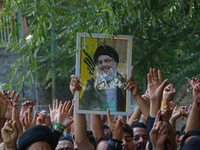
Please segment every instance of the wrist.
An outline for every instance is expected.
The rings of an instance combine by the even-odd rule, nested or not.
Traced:
[[[140,98],[142,98],[141,94],[139,93],[138,93],[134,95],[131,94],[133,99],[136,101]]]
[[[150,100],[150,115],[157,115],[158,110],[160,110],[161,105],[161,101],[160,103],[156,102],[155,103]]]
[[[153,150],[164,150],[164,143],[161,145],[153,144],[152,142]]]
[[[171,121],[175,122],[177,120],[173,118],[170,118],[169,121]]]
[[[9,144],[5,144],[4,142],[4,146],[3,146],[5,150],[16,150],[17,145],[15,144],[17,143]]]
[[[63,131],[57,127],[55,125],[54,129],[60,133],[63,133]]]
[[[121,135],[123,134],[119,135],[116,135],[114,133],[112,138],[117,140],[122,141],[122,137],[123,138]]]

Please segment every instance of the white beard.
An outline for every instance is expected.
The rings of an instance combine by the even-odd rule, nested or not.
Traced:
[[[117,76],[117,66],[115,62],[112,68],[109,69],[111,70],[107,73],[102,73],[102,71],[98,69],[97,73],[97,77],[98,76],[100,80],[108,82],[106,81],[110,81]]]

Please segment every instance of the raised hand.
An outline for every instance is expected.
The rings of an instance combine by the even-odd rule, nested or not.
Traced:
[[[118,119],[116,118],[112,119],[110,114],[110,110],[108,108],[107,110],[107,114],[108,124],[110,129],[113,134],[113,139],[122,140],[123,136],[122,122],[120,118]]]
[[[133,98],[138,95],[140,95],[139,90],[138,82],[134,79],[134,68],[132,65],[131,72],[131,77],[127,79],[125,83],[126,85],[127,86],[123,89],[130,91],[131,91],[131,95]]]
[[[5,119],[8,120],[10,120],[12,116],[12,109],[15,103],[16,104],[17,103],[19,96],[19,95],[18,93],[17,95],[15,90],[13,90],[10,97],[8,97],[8,103],[7,110],[5,115]],[[14,95],[16,94],[16,96]]]
[[[59,112],[59,109],[62,103],[62,102],[61,100],[59,104],[59,101],[56,99],[57,100],[53,101],[53,110],[52,108],[50,104],[49,103],[49,108],[50,112],[51,122],[53,125],[54,127],[55,125],[55,121],[56,123]]]
[[[149,100],[150,98],[148,90],[148,88],[145,93],[145,94],[142,95],[142,97],[149,105]]]
[[[175,121],[181,117],[181,107],[174,106],[176,107],[174,108],[171,116],[171,119]]]
[[[176,90],[173,88],[173,84],[171,84],[167,85],[164,89],[163,94],[163,100],[166,101],[167,97],[170,101],[171,96],[172,96],[176,94]]]
[[[161,149],[163,148],[164,150],[164,143],[167,138],[168,132],[167,126],[163,123],[165,122],[159,121],[161,112],[160,109],[157,113],[157,114],[153,127],[150,132],[150,138],[152,142],[153,148],[154,149]]]
[[[37,112],[36,110],[33,117],[33,121],[32,118],[31,113],[32,111],[30,107],[29,106],[28,111],[23,112],[25,113],[22,119],[21,118],[23,128],[23,132],[24,132],[28,129],[36,125],[37,117]]]
[[[46,111],[44,110],[42,110],[37,118],[36,125],[43,125],[48,127],[49,126],[51,122],[50,119],[50,115],[48,115],[50,114],[46,115]]]
[[[80,81],[79,81],[77,76],[75,75],[71,75],[70,89],[71,92],[74,96],[75,94],[76,89],[78,91],[82,90],[82,87],[78,84],[80,84]]]
[[[9,120],[11,121],[6,121],[5,125],[4,126],[1,130],[1,132],[2,138],[4,142],[4,147],[5,145],[6,149],[8,148],[12,149],[16,149],[16,145],[17,139],[19,132],[18,127],[17,129],[16,121]]]
[[[165,102],[165,106],[161,109],[161,114],[163,118],[163,120],[168,121],[169,121],[170,118],[172,114],[172,112],[175,106],[173,102],[171,101],[170,103],[168,97]]]
[[[8,91],[6,94],[5,91],[0,90],[0,109],[1,107],[0,112],[0,119],[5,119],[5,116],[8,104],[9,100],[9,96],[10,92]]]
[[[150,73],[147,75],[148,81],[148,88],[149,92],[150,100],[159,100],[161,101],[162,96],[164,87],[168,80],[167,78],[165,81],[163,81],[161,72],[159,69],[157,74],[156,69],[150,69]]]
[[[61,124],[66,127],[66,128],[72,124],[74,120],[71,118],[72,113],[73,111],[74,105],[72,104],[70,108],[70,106],[71,102],[69,100],[67,103],[67,101],[63,104],[61,104],[60,108],[59,106],[59,111],[57,121],[60,125]]]
[[[30,109],[32,113],[33,107],[33,102],[28,100],[29,101],[25,101],[27,102],[22,103],[22,107],[20,113],[20,119],[24,118],[25,112],[29,110]]]
[[[191,79],[189,79],[189,82],[193,89],[193,96],[195,101],[200,102],[200,80],[198,79],[193,77],[191,81]]]
[[[188,117],[190,112],[192,108],[192,107],[191,103],[188,110],[186,106],[182,106],[181,109],[181,116],[188,118],[186,117]]]

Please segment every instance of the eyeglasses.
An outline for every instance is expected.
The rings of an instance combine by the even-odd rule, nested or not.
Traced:
[[[114,59],[106,59],[103,61],[98,61],[97,63],[98,65],[102,65],[103,63],[103,62],[107,64],[111,63],[113,60]]]

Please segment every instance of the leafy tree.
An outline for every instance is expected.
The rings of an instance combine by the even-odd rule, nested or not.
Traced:
[[[141,1],[133,0],[96,0],[92,1],[86,0],[81,1],[79,0],[17,0],[7,0],[2,4],[6,7],[2,12],[3,21],[1,25],[8,24],[12,30],[8,47],[12,50],[16,50],[23,55],[21,59],[17,60],[13,67],[10,84],[14,82],[16,86],[21,86],[24,81],[28,79],[30,84],[34,83],[33,72],[37,73],[40,83],[51,83],[52,74],[50,69],[52,61],[51,56],[51,45],[55,41],[54,62],[59,82],[69,78],[70,74],[74,73],[75,59],[76,32],[101,33],[115,35],[124,34],[133,35],[133,40],[132,55],[136,78],[139,80],[141,90],[144,91],[146,87],[146,75],[150,67],[154,67],[162,70],[164,78],[169,78],[172,83],[174,83],[177,88],[185,82],[185,78],[193,76],[199,76],[199,54],[198,50],[200,42],[199,35],[200,14],[198,13],[200,9],[200,3],[196,0],[170,0],[166,1],[158,0],[145,0]],[[18,31],[15,25],[17,22],[15,16],[17,6],[20,8],[22,16],[27,18],[30,29],[26,36],[16,40],[15,35],[18,35]],[[26,42],[25,37],[29,34],[33,35],[31,42]],[[21,74],[17,74],[17,70],[21,70]],[[21,41],[23,41],[22,45],[17,44]],[[37,60],[35,57],[37,53]]]

